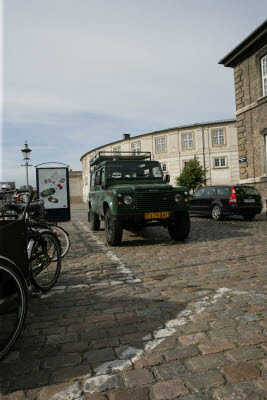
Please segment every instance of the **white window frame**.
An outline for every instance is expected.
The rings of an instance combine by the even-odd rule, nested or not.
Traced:
[[[113,147],[113,153],[116,154],[120,154],[121,152],[121,146],[115,146],[117,147]]]
[[[194,148],[194,133],[192,132],[188,132],[190,133],[183,133],[182,136],[182,141],[183,141],[182,145],[183,149],[190,149]]]
[[[223,156],[219,156],[221,157],[214,157],[213,165],[215,169],[220,168],[227,168],[227,157]],[[218,165],[216,165],[216,160],[218,160]],[[221,161],[224,160],[224,162]]]
[[[166,144],[166,137],[157,137],[156,139],[155,137],[156,149],[156,153],[165,152],[166,152],[167,149]]]
[[[136,154],[136,153],[140,153],[141,149],[141,142],[139,141],[135,142],[132,142],[131,145],[131,151]]]
[[[213,146],[222,146],[226,145],[225,129],[223,128],[218,128],[216,129],[212,129],[212,142]],[[217,137],[214,135],[218,134]]]
[[[163,162],[165,163],[160,163],[163,174],[164,173],[168,172],[168,170],[167,163]],[[165,165],[165,169],[164,167]]]
[[[263,96],[267,96],[267,55],[265,55],[265,56],[261,58],[261,68],[262,80]]]

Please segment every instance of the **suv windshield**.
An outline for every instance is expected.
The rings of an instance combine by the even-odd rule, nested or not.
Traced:
[[[158,162],[146,162],[142,161],[137,163],[136,162],[132,163],[115,163],[109,164],[107,171],[107,179],[135,179],[154,178],[163,179],[163,174],[161,168]]]

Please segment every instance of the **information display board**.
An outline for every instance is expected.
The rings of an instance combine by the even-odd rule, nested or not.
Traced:
[[[37,193],[37,197],[44,200],[44,206],[46,210],[46,218],[50,221],[62,222],[71,220],[70,213],[69,181],[68,168],[64,167],[56,167],[54,168],[36,168]]]

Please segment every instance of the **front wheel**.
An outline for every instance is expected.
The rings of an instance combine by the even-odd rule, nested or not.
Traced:
[[[181,213],[183,214],[178,214],[172,224],[168,227],[168,231],[172,239],[176,241],[181,241],[187,238],[188,235],[190,231],[190,218],[188,213]]]
[[[218,221],[223,219],[223,215],[221,207],[218,205],[214,205],[212,209],[212,217],[213,219]]]
[[[112,219],[112,217],[109,209],[108,209],[105,214],[105,231],[107,243],[112,246],[118,246],[121,244],[122,236],[123,231],[121,223],[117,220]]]
[[[19,269],[9,262],[5,260],[0,260],[0,360],[4,358],[14,345],[22,329],[26,315],[27,309],[27,287]]]
[[[61,247],[58,240],[55,236],[51,231],[44,231],[39,233],[34,240],[30,253],[31,280],[34,286],[38,289],[43,291],[47,291],[51,289],[56,283],[60,273],[61,265]]]

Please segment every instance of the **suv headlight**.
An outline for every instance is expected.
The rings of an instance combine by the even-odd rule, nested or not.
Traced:
[[[179,203],[183,202],[183,198],[181,194],[177,194],[174,196],[174,200]]]
[[[130,205],[133,201],[132,197],[129,195],[128,195],[124,197],[124,202],[126,205]]]

